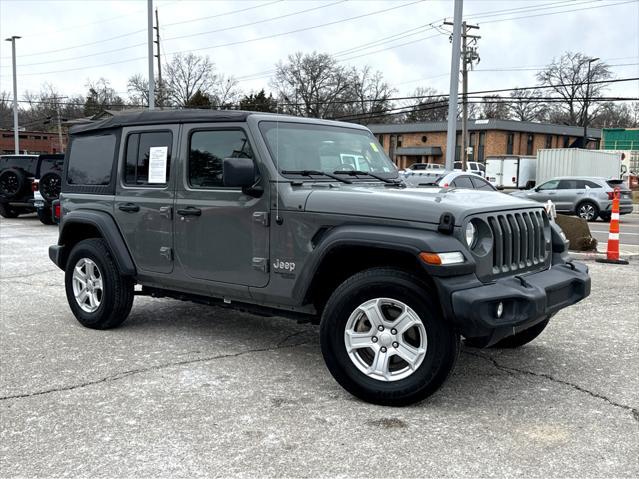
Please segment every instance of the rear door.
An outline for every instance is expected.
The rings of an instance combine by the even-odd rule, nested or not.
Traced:
[[[120,162],[116,201],[114,208],[114,214],[138,269],[140,272],[169,273],[173,271],[173,204],[175,185],[175,163],[174,152],[178,152],[179,129],[178,125],[158,125],[143,127],[133,127],[123,129],[120,151]]]
[[[575,209],[576,203],[584,197],[586,191],[584,182],[573,179],[564,179],[559,182],[556,196],[553,201],[556,205],[556,209],[559,211],[572,211]]]

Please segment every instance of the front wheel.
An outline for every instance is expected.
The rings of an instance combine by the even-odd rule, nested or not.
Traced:
[[[419,278],[397,269],[376,268],[357,273],[341,284],[331,296],[323,312],[320,328],[321,349],[328,369],[339,384],[352,394],[366,401],[378,404],[396,406],[409,405],[425,398],[437,391],[451,373],[459,354],[459,337],[442,318],[439,307],[429,293],[428,288]]]
[[[587,221],[591,222],[596,220],[599,214],[599,209],[596,204],[589,201],[584,201],[578,205],[577,210],[577,215],[581,218]]]
[[[12,207],[8,204],[4,203],[0,203],[0,216],[1,216],[5,218],[14,218],[18,217],[19,213],[19,211]]]
[[[72,311],[77,319],[83,326],[94,329],[106,329],[118,326],[127,318],[132,306],[134,294],[134,281],[128,277],[121,276],[116,264],[106,244],[102,239],[93,238],[79,242],[72,250],[66,263],[65,276],[65,285],[68,302]]]

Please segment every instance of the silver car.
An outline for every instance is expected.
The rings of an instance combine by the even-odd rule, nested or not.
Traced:
[[[596,177],[561,177],[549,180],[533,189],[510,193],[514,196],[522,197],[544,203],[550,200],[555,204],[556,211],[561,213],[574,214],[588,221],[594,221],[599,217],[608,222],[611,217],[612,202],[614,195],[614,189],[618,187],[621,189],[620,206],[620,214],[627,214],[633,211],[631,192],[625,186],[621,180],[614,180]]]
[[[474,189],[488,191],[497,191],[496,188],[483,178],[475,173],[469,172],[455,171],[451,172],[447,171],[439,172],[433,171],[431,176],[421,175],[422,176],[414,175],[404,179],[406,185],[411,187],[418,186],[437,186],[441,188],[455,188]]]

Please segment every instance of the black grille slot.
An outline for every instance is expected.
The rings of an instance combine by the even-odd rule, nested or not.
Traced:
[[[548,221],[544,212],[537,210],[494,215],[488,216],[486,219],[493,235],[493,274],[499,274],[527,269],[535,265],[543,264],[546,259],[546,240]]]

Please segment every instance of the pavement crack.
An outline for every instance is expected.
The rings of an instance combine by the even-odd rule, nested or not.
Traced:
[[[57,271],[59,271],[59,268],[51,268],[53,269],[43,270],[28,274],[24,274],[8,276],[4,276],[0,277],[0,281],[13,279],[30,277],[38,275],[52,272]]]
[[[116,381],[134,375],[157,371],[173,367],[194,364],[223,359],[231,358],[261,352],[269,352],[287,348],[292,348],[310,343],[307,341],[285,345],[281,344],[300,333],[294,333],[287,336],[275,346],[262,348],[252,349],[231,353],[188,360],[166,363],[148,367],[135,369],[114,374],[98,379],[77,384],[28,393],[5,396],[0,397],[0,401],[28,398],[38,396],[54,393],[74,390],[98,384]]]
[[[589,395],[594,398],[602,400],[614,407],[620,408],[625,410],[631,412],[634,420],[639,422],[639,409],[637,409],[627,405],[618,403],[603,395],[584,388],[574,383],[557,378],[549,374],[536,372],[502,365],[493,357],[464,350],[464,353],[484,360],[489,362],[497,369],[513,375],[518,373],[535,377],[547,379],[547,380],[570,387],[578,391]]]

